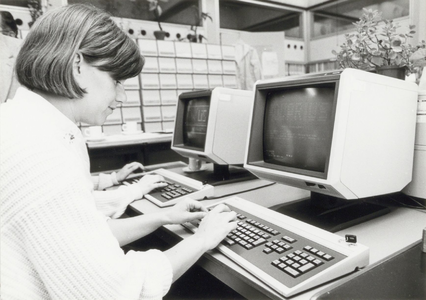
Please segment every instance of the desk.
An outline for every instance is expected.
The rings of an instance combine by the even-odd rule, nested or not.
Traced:
[[[165,163],[178,160],[187,161],[186,159],[170,149],[171,144],[172,134],[168,133],[139,133],[141,134],[129,135],[120,134],[105,136],[105,139],[94,141],[86,140],[90,159],[91,172],[102,172],[102,171],[119,169],[128,163],[135,161],[141,162],[145,166]]]
[[[370,264],[374,264],[398,252],[421,239],[423,229],[426,225],[426,214],[412,209],[404,208],[398,208],[387,214],[336,233],[342,237],[346,234],[356,234],[359,242],[370,247]],[[249,273],[217,251],[213,250],[204,254],[197,264],[204,268],[220,280],[248,299],[285,299]],[[284,202],[289,203],[307,197],[309,193],[303,190],[282,185],[277,184],[242,193],[237,196],[264,206],[268,207]],[[186,237],[190,236],[189,232],[180,225],[169,225],[163,227],[160,232],[161,237],[169,243],[174,244]],[[215,187],[215,196],[225,195],[235,190],[251,189],[255,185],[267,184],[267,181],[257,180],[243,182]],[[161,209],[147,200],[139,200],[131,203],[131,209],[139,213],[147,214]],[[291,298],[296,300],[309,299],[322,291],[326,291],[335,281],[313,289]],[[208,205],[219,200],[209,200],[202,202]]]
[[[147,143],[145,144],[153,143],[170,142],[172,137],[172,133],[139,133],[141,134],[129,135],[120,134],[114,135],[109,135],[104,137],[106,138],[98,141],[90,141],[90,139],[86,140],[86,143],[89,149],[95,149],[112,147],[117,146],[124,146],[142,144]]]

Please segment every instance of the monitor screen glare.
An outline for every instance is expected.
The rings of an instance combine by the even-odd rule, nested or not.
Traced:
[[[267,92],[264,125],[263,154],[265,163],[282,166],[295,173],[306,174],[306,171],[316,173],[318,177],[325,177],[330,154],[334,120],[335,82],[316,86],[289,88]]]
[[[210,99],[207,97],[203,98],[200,98],[188,100],[186,103],[184,115],[183,142],[185,146],[201,150],[204,150],[207,130],[208,118],[210,103]]]

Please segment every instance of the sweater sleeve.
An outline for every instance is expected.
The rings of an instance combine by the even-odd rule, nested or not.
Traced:
[[[115,185],[119,184],[117,181],[116,174],[117,173],[113,172],[110,174],[101,173],[95,176],[92,176],[92,181],[94,186],[94,190],[103,190],[112,186]]]
[[[101,212],[108,217],[117,218],[121,216],[124,212],[126,208],[129,204],[135,200],[142,198],[142,193],[139,187],[133,184],[128,186],[121,186],[117,189],[105,191],[94,191],[93,193],[97,209]]]
[[[21,278],[31,278],[31,282],[40,281],[39,289],[53,299],[161,299],[170,287],[172,279],[171,263],[161,251],[133,252],[124,253],[101,215],[96,209],[91,188],[90,178],[83,173],[79,160],[64,154],[68,151],[46,141],[39,141],[39,145],[46,142],[49,147],[40,150],[35,147],[17,148],[16,151],[25,151],[26,160],[15,160],[15,170],[27,170],[20,178],[19,182],[13,183],[8,188],[13,188],[13,184],[19,185],[19,196],[15,200],[23,203],[20,214],[15,217],[12,234],[25,242],[26,263],[35,271]],[[16,286],[23,289],[28,282],[16,282]]]

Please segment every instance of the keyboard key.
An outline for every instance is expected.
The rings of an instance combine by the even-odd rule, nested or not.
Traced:
[[[316,259],[313,261],[313,265],[314,263],[317,267],[318,266],[322,264],[324,263],[320,260],[318,259]]]
[[[263,244],[266,243],[266,240],[262,238],[261,238],[257,240],[252,243],[255,247]]]
[[[249,250],[253,248],[253,246],[249,243],[248,243],[244,245],[244,249],[245,248]]]
[[[277,247],[279,248],[275,249],[276,252],[280,254],[281,254],[286,251],[285,250],[285,249],[281,247]]]
[[[292,249],[292,247],[286,244],[286,245],[283,246],[284,249],[286,249],[286,251]]]
[[[300,266],[301,267],[302,266],[298,263],[296,263],[292,264],[291,268],[292,267],[297,270]]]
[[[267,254],[269,254],[273,252],[274,251],[270,248],[267,248],[263,249],[263,252]]]
[[[229,238],[226,238],[221,242],[227,245],[231,245],[230,246],[235,244],[235,240],[234,242],[233,240]]]
[[[296,240],[288,236],[284,236],[283,238],[282,236],[282,239],[290,243],[292,243],[296,242]]]
[[[298,277],[301,273],[290,267],[286,267],[285,269],[284,267],[284,271],[293,277]]]
[[[288,258],[284,256],[285,257],[281,257],[279,260],[284,263],[286,263],[288,260]]]
[[[241,239],[238,243],[242,246],[244,246],[248,243],[246,241],[242,240]]]
[[[323,260],[324,259],[328,261],[332,261],[330,260],[334,259],[334,257],[328,254],[326,254],[323,256]]]
[[[321,257],[324,255],[325,255],[325,253],[321,251],[319,251],[315,254]]]
[[[306,264],[298,268],[298,272],[299,270],[300,272],[305,273],[313,269],[314,267],[315,269],[315,265],[311,263],[307,263],[309,264]]]
[[[276,259],[278,260],[271,261],[273,262],[271,264],[275,266],[277,266],[281,263],[280,260]]]
[[[168,200],[172,199],[172,197],[166,194],[162,194],[161,196]]]

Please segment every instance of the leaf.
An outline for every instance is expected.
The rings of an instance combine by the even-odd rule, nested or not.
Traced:
[[[410,56],[410,60],[414,61],[424,59],[426,59],[426,49],[422,48],[421,48],[416,51]]]
[[[378,57],[374,56],[374,58],[373,56],[371,60],[374,64],[378,65],[382,65],[383,63],[383,59],[382,57]]]

